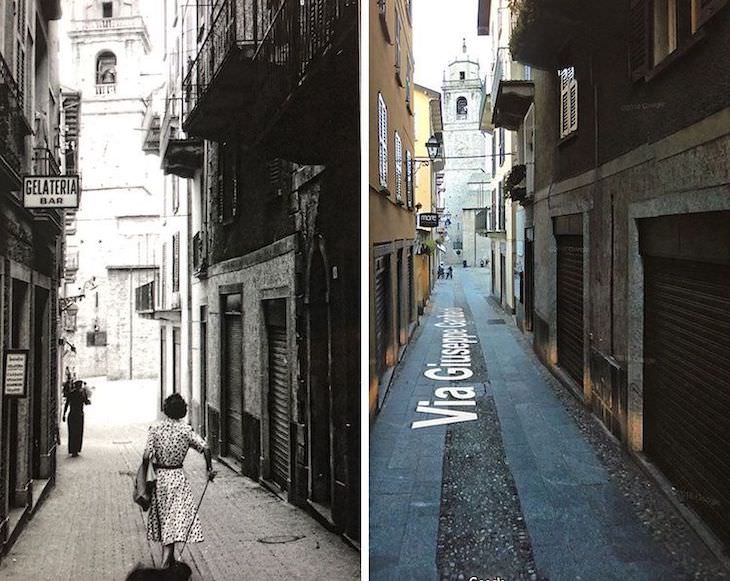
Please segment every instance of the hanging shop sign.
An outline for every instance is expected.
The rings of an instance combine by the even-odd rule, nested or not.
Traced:
[[[6,397],[14,397],[23,398],[27,396],[28,360],[28,350],[6,350],[5,353],[3,371],[3,392]]]
[[[62,176],[23,176],[23,199],[25,208],[71,208],[76,209],[79,205],[79,175],[66,175]]]
[[[418,227],[425,228],[434,228],[438,227],[439,223],[439,214],[435,213],[418,213]]]

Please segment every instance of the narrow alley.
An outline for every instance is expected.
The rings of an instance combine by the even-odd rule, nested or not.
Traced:
[[[398,368],[371,432],[370,479],[370,580],[552,579],[650,580],[655,579],[726,579],[725,569],[657,487],[579,402],[541,366],[526,340],[487,296],[488,268],[455,269],[455,279],[438,281],[429,307]],[[454,361],[465,345],[471,358],[447,371],[443,360]],[[465,344],[441,344],[459,328]],[[453,317],[461,310],[464,320]]]
[[[107,382],[97,378],[88,382],[96,387],[86,412],[86,428],[81,456],[74,458],[67,454],[65,424],[62,428],[57,481],[40,509],[32,518],[19,539],[0,564],[0,578],[7,581],[81,581],[120,580],[138,563],[160,565],[160,544],[147,542],[144,518],[140,508],[132,502],[132,477],[139,464],[148,426],[155,418],[156,401],[154,381],[144,380]],[[193,568],[193,580],[218,581],[224,580],[305,579],[339,580],[358,577],[360,568],[359,555],[337,535],[329,532],[311,517],[254,482],[216,462],[219,475],[209,487],[200,509],[205,542],[190,545],[181,558]],[[202,492],[206,476],[204,459],[191,450],[184,465],[197,500]]]

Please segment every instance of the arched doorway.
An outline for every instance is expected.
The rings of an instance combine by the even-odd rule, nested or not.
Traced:
[[[334,467],[333,462],[333,437],[332,414],[333,398],[331,380],[331,319],[329,295],[329,281],[324,239],[318,234],[310,250],[308,259],[307,306],[307,327],[308,335],[307,346],[309,366],[307,377],[309,450],[309,501],[329,511],[332,499]]]

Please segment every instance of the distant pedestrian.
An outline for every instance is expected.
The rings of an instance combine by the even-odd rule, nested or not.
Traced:
[[[438,269],[437,270],[437,278],[439,279],[443,279],[444,277],[444,270],[442,265],[439,265]]]
[[[89,391],[84,381],[78,380],[73,381],[69,381],[70,385],[68,387],[64,386],[65,403],[62,417],[62,421],[66,422],[66,415],[68,411],[68,450],[70,455],[74,457],[78,456],[82,448],[84,425],[84,406],[90,404]]]
[[[446,278],[451,279],[453,278],[453,266],[450,265],[448,268],[446,276]]]
[[[174,393],[165,399],[163,410],[167,418],[150,427],[144,454],[144,462],[152,462],[157,478],[155,488],[152,494],[147,524],[147,540],[162,543],[162,568],[174,567],[175,561],[175,543],[202,542],[203,536],[201,524],[199,520],[190,485],[183,470],[183,463],[189,448],[193,448],[204,455],[209,480],[212,481],[217,473],[213,470],[211,452],[204,439],[194,432],[191,426],[181,421],[187,413],[187,404],[180,394]]]

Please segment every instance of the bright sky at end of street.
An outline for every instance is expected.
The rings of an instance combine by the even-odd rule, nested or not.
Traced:
[[[443,73],[449,63],[454,60],[461,51],[463,41],[465,37],[469,56],[479,61],[482,79],[489,69],[489,50],[491,39],[486,36],[477,36],[477,16],[478,0],[413,0],[413,27],[414,79],[418,84],[440,92],[443,79]]]

